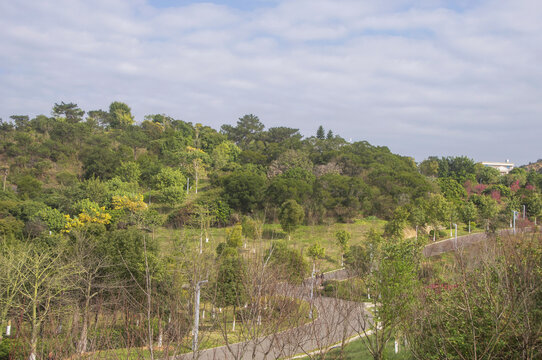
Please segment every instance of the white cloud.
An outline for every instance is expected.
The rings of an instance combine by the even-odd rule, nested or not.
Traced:
[[[0,62],[0,115],[49,113],[54,101],[75,101],[85,109],[106,108],[112,100],[128,102],[139,120],[147,113],[163,112],[188,121],[203,122],[216,127],[226,122],[232,123],[245,113],[256,113],[267,126],[285,125],[298,127],[308,135],[313,134],[319,124],[345,137],[389,146],[392,150],[421,159],[429,155],[467,155],[479,160],[508,158],[521,163],[540,158],[537,134],[542,133],[541,119],[542,72],[538,66],[542,55],[542,10],[536,1],[505,1],[449,3],[462,9],[456,10],[444,1],[409,2],[404,0],[367,2],[344,0],[286,0],[252,10],[202,3],[159,9],[142,0],[91,1],[5,1],[0,6],[0,47],[4,50]]]

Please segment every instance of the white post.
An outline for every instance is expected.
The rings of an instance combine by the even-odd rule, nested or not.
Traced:
[[[10,321],[9,319],[8,324],[6,328],[6,336],[10,336],[11,334],[11,319]]]
[[[189,193],[189,178],[187,178],[187,187],[186,192],[187,190],[187,196]]]
[[[208,282],[208,280],[204,280],[196,283],[195,299],[194,312],[194,318],[193,339],[192,351],[197,353],[198,347],[198,341],[199,319],[199,315],[200,295],[200,291],[201,287],[204,283]]]
[[[395,345],[395,353],[397,354],[399,351],[399,344],[397,340],[396,339],[394,343]]]

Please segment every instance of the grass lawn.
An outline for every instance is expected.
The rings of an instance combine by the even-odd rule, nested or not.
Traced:
[[[326,360],[369,360],[373,358],[367,349],[362,339],[357,339],[346,345],[344,349],[344,357],[341,358],[340,349],[331,350],[325,357]],[[396,355],[394,349],[394,342],[390,341],[386,346],[384,353],[384,358],[390,360],[409,360],[413,358],[408,350],[404,346],[400,346],[399,351]],[[302,359],[304,360],[308,360],[309,356]],[[319,359],[313,356],[312,359]]]
[[[336,245],[335,233],[340,230],[345,230],[353,233],[349,245],[355,245],[361,243],[370,229],[382,230],[386,221],[371,218],[359,220],[350,224],[343,224],[300,226],[291,236],[290,241],[282,230],[279,224],[264,224],[263,237],[261,241],[246,240],[246,251],[261,251],[269,248],[272,241],[281,239],[287,241],[291,247],[298,249],[303,252],[313,243],[318,242],[325,248],[325,257],[320,263],[320,271],[326,271],[341,268],[341,249]],[[174,247],[175,240],[182,239],[187,239],[190,252],[198,253],[200,244],[200,230],[187,228],[181,229],[158,228],[155,234],[161,249],[165,253],[170,253]],[[213,253],[219,243],[225,241],[226,228],[212,228],[202,235],[203,251],[207,253]]]

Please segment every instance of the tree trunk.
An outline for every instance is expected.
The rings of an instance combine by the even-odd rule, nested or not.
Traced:
[[[88,333],[88,316],[84,316],[83,321],[80,337],[80,338],[77,345],[77,352],[78,354],[82,354],[86,352],[87,351]]]
[[[235,314],[236,312],[235,305],[233,308],[233,321],[232,332],[235,332],[236,318]]]
[[[29,360],[36,360],[36,354],[38,341],[39,325],[39,324],[34,321],[33,322],[32,327],[31,340],[30,349]]]
[[[90,304],[90,299],[91,298],[87,297],[83,313],[83,322],[79,340],[77,346],[77,352],[78,354],[82,354],[86,352],[87,351],[88,335],[89,314]]]
[[[471,232],[471,224],[469,223],[471,223],[469,219],[468,223],[468,227],[469,235]]]

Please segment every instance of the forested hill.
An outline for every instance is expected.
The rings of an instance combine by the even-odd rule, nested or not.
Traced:
[[[327,221],[349,222],[357,218],[372,216],[389,219],[397,207],[407,208],[413,224],[414,209],[424,207],[434,194],[441,193],[450,201],[469,198],[470,194],[489,195],[496,190],[505,198],[511,194],[505,190],[514,184],[535,194],[540,187],[541,177],[521,171],[504,178],[466,158],[428,159],[418,167],[412,158],[392,154],[387,147],[377,147],[365,142],[349,143],[342,138],[320,127],[314,136],[304,138],[297,129],[286,127],[266,128],[256,115],[246,115],[239,119],[236,126],[224,125],[218,130],[205,125],[188,123],[162,114],[149,115],[139,124],[135,123],[129,105],[113,101],[108,111],[98,110],[86,112],[73,103],[54,104],[51,116],[41,115],[31,118],[20,115],[0,123],[0,160],[4,176],[0,220],[1,232],[17,236],[62,231],[73,217],[102,208],[111,218],[112,225],[122,220],[114,214],[119,201],[151,204],[151,208],[168,226],[183,226],[199,208],[209,209],[215,226],[235,224],[244,214],[264,214],[269,221],[274,221],[281,205],[290,199],[303,207],[305,223],[312,224]],[[485,184],[491,188],[485,193],[475,184]]]

